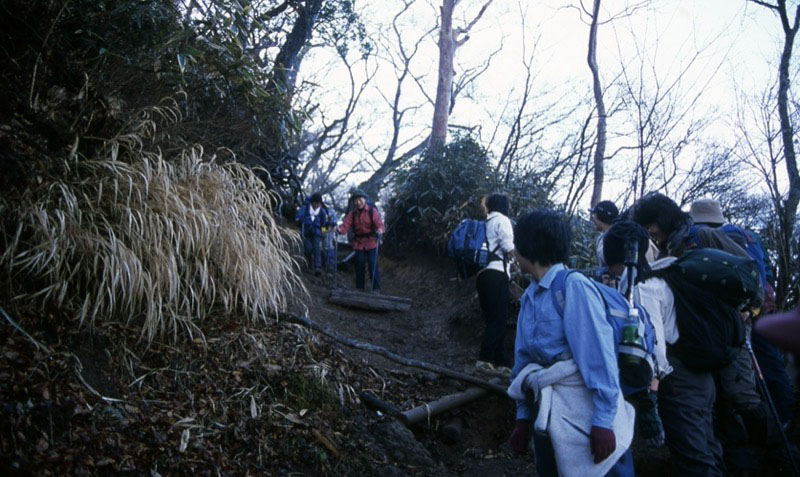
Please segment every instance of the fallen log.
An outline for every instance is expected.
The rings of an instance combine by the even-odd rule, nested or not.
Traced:
[[[359,396],[363,403],[384,413],[393,417],[399,417],[401,413],[400,409],[392,404],[382,400],[376,396],[366,391],[362,391]]]
[[[329,301],[335,304],[373,311],[408,311],[411,306],[411,300],[406,298],[351,290],[337,289],[332,289],[329,297]]]
[[[407,426],[410,426],[423,421],[441,413],[468,403],[488,394],[488,390],[478,387],[471,387],[462,392],[445,396],[435,401],[421,405],[401,413],[400,418]]]
[[[411,304],[412,300],[406,297],[390,295],[380,294],[358,290],[342,288],[331,288],[331,295],[349,297],[357,297],[370,298],[378,301],[382,301],[394,303],[400,303]]]
[[[507,396],[505,386],[490,382],[465,373],[458,372],[445,367],[401,356],[382,347],[348,338],[329,328],[319,324],[307,317],[284,313],[278,317],[288,322],[299,324],[319,332],[349,347],[362,350],[381,355],[388,359],[406,366],[422,369],[454,379],[470,383],[499,395]]]

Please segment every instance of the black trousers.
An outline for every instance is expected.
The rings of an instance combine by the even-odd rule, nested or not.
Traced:
[[[713,377],[711,372],[700,373],[690,370],[674,355],[668,354],[669,363],[673,366],[673,371],[660,383],[658,395],[658,404],[665,432],[666,443],[670,451],[670,456],[679,476],[722,476],[724,472],[721,446],[715,436],[712,419],[716,391]]]
[[[479,360],[488,362],[500,366],[509,366],[510,362],[506,357],[503,349],[505,334],[505,330],[509,312],[510,293],[509,288],[509,278],[505,272],[494,270],[485,270],[480,272],[476,280],[476,286],[483,315],[486,325],[479,355]]]

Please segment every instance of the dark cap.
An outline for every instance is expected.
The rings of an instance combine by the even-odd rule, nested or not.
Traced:
[[[315,193],[311,195],[309,202],[313,203],[316,202],[321,204],[323,201],[321,194],[317,193]]]
[[[613,202],[607,200],[599,202],[595,207],[589,209],[589,213],[593,213],[596,215],[597,219],[607,224],[611,224],[613,221],[619,214],[618,208],[616,206]]]
[[[351,192],[351,197],[355,198],[360,197],[362,197],[367,198],[367,194],[361,189],[352,189]]]

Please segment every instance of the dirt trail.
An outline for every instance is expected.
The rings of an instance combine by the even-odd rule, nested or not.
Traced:
[[[472,280],[457,284],[451,261],[440,257],[416,255],[402,258],[380,258],[382,293],[412,298],[413,302],[411,311],[378,313],[345,308],[330,304],[325,300],[333,280],[330,276],[315,277],[305,273],[306,282],[312,298],[309,316],[316,321],[352,338],[384,347],[400,355],[450,368],[457,371],[473,373],[484,325]],[[412,428],[414,439],[428,450],[437,469],[417,469],[422,473],[441,473],[444,469],[457,475],[534,475],[532,457],[517,457],[511,451],[506,441],[514,422],[513,403],[501,397],[489,396]],[[406,401],[391,402],[403,410],[467,388],[467,384],[440,377],[415,368],[405,368],[378,355],[356,350],[347,351],[368,366],[390,370],[399,370],[420,377],[415,389],[406,389]],[[666,452],[636,449],[637,475],[669,475]],[[455,443],[440,433],[442,424],[454,418],[463,420],[463,432]],[[353,288],[354,281],[352,269],[338,272],[338,286]],[[507,330],[506,343],[510,357],[513,346],[516,317],[513,312]],[[389,401],[400,398],[388,392],[380,396]],[[392,419],[367,411],[375,419]]]

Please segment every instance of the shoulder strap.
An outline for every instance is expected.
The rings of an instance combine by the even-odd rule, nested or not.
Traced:
[[[484,221],[484,243],[487,251],[488,251],[492,254],[499,259],[503,260],[503,268],[506,269],[507,261],[507,254],[502,250],[502,258],[497,252],[501,245],[498,240],[497,246],[493,250],[489,248],[488,237],[488,227],[489,221],[496,217],[492,217],[492,219],[488,219]]]
[[[374,232],[375,227],[374,218],[374,207],[370,204],[368,204],[368,212],[370,219],[370,225],[371,223],[370,230]]]
[[[555,308],[559,315],[563,318],[565,298],[566,281],[568,276],[576,270],[565,269],[558,272],[557,273],[553,280],[550,288],[552,301]]]

